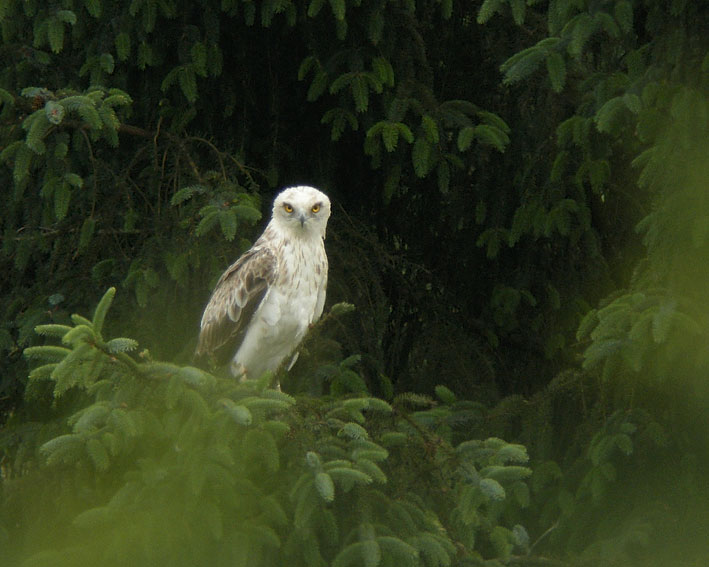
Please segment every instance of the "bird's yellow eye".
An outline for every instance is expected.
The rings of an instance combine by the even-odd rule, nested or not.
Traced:
[[[319,203],[312,206],[311,210],[314,213],[320,212],[319,211],[321,207],[321,206]]]
[[[284,210],[288,213],[292,213],[294,209],[293,208],[290,204],[286,203],[283,206]]]

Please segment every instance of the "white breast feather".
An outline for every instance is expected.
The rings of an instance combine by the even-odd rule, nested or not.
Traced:
[[[327,280],[327,258],[324,246],[325,227],[330,213],[330,201],[324,194],[312,187],[296,187],[287,189],[278,195],[274,203],[272,219],[263,234],[251,249],[228,269],[218,284],[203,315],[198,353],[208,353],[226,342],[225,336],[240,329],[243,336],[231,362],[232,373],[236,376],[257,378],[267,371],[275,371],[297,348],[311,325],[319,319],[323,310]],[[240,320],[241,313],[248,311],[249,304],[253,305],[249,320]],[[234,318],[230,305],[239,305],[238,317]]]
[[[274,371],[285,358],[292,354],[303,338],[310,325],[320,317],[323,309],[318,300],[320,295],[324,296],[327,262],[322,241],[305,240],[288,247],[281,246],[276,252],[279,276],[272,286],[268,289],[247,330],[243,341],[232,362],[232,372],[236,375],[246,372],[251,377],[257,377],[268,371]]]

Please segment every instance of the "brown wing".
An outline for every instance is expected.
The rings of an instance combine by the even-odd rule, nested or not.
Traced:
[[[195,355],[210,355],[220,347],[228,343],[240,341],[253,314],[276,277],[276,255],[267,247],[254,247],[248,251],[226,270],[219,280],[202,316],[200,333]]]

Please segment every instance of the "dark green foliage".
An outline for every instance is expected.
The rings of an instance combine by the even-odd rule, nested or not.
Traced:
[[[219,564],[680,566],[705,564],[709,501],[706,484],[707,329],[709,76],[706,36],[709,15],[703,2],[640,0],[487,0],[471,3],[438,0],[178,1],[0,0],[0,179],[3,189],[0,259],[0,440],[0,556],[13,565],[35,553],[35,564]],[[236,385],[193,365],[191,358],[199,314],[216,278],[253,240],[276,187],[300,182],[322,186],[336,203],[328,232],[330,314],[305,340],[298,363],[282,381],[287,394],[270,391],[262,384]],[[91,319],[71,314],[99,301],[100,289],[115,288],[115,309],[104,322],[109,295]]]
[[[592,220],[603,218],[637,229],[646,248],[634,252],[626,237],[621,250],[629,265],[618,280],[621,285],[582,318],[575,338],[583,349],[582,372],[563,372],[526,405],[518,398],[505,399],[496,411],[500,425],[521,422],[521,439],[533,454],[551,461],[537,466],[531,480],[533,509],[535,500],[548,530],[542,548],[562,550],[577,565],[677,565],[706,562],[706,553],[698,549],[689,535],[706,528],[706,490],[691,482],[691,488],[676,490],[678,479],[695,475],[708,463],[702,423],[707,397],[704,346],[709,310],[701,282],[706,282],[707,250],[702,236],[706,209],[705,188],[709,179],[706,159],[708,148],[706,44],[698,39],[708,22],[705,8],[695,4],[617,1],[598,4],[552,1],[542,11],[548,24],[531,46],[517,52],[501,65],[505,84],[519,85],[546,71],[553,91],[562,93],[570,104],[569,114],[556,122],[556,147],[548,161],[551,185],[565,188],[570,195],[550,206],[536,193],[516,211],[510,232],[512,243],[555,233],[580,237],[577,227],[595,228],[608,234],[621,229]],[[485,2],[478,16],[483,22],[514,8],[512,2]],[[574,431],[563,431],[570,419],[578,424]]]
[[[473,314],[456,321],[480,364],[496,374],[503,394],[511,387],[505,369],[494,369],[493,359],[515,345],[514,333],[527,332],[536,339],[544,328],[544,349],[531,348],[529,364],[558,368],[560,336],[574,333],[577,293],[558,285],[564,270],[537,265],[537,258],[504,229],[521,204],[518,198],[500,199],[501,173],[520,160],[497,88],[498,55],[475,22],[474,8],[436,0],[402,4],[330,2],[204,2],[188,4],[143,1],[113,4],[71,1],[57,8],[6,0],[0,14],[4,46],[2,75],[5,186],[12,189],[11,206],[2,212],[3,268],[17,275],[3,286],[3,295],[20,303],[2,302],[18,381],[25,371],[17,353],[32,340],[15,313],[39,319],[46,310],[42,297],[61,292],[65,300],[53,317],[60,319],[95,295],[95,289],[111,285],[135,295],[136,312],[127,305],[119,323],[151,343],[166,313],[173,333],[169,341],[149,346],[167,356],[189,351],[199,309],[216,275],[244,249],[271,195],[258,199],[264,188],[304,181],[324,187],[361,225],[333,218],[330,243],[349,239],[348,230],[371,230],[371,239],[345,248],[341,263],[361,281],[377,270],[377,304],[357,305],[362,326],[377,322],[372,333],[349,332],[348,354],[383,347],[388,353],[366,377],[372,386],[386,388],[385,382],[406,384],[407,376],[419,372],[429,336],[446,335],[445,320],[457,313]],[[564,251],[580,242],[596,243],[593,231],[585,222],[587,205],[580,196],[567,196],[577,203],[575,211],[556,213],[556,197],[541,196],[539,206],[550,213],[543,239],[559,238],[563,267],[577,262]],[[524,301],[501,308],[515,311],[500,318],[500,307],[487,301],[498,287],[530,291],[541,309],[548,278],[561,297],[552,326]],[[387,251],[379,266],[369,267],[370,246]],[[528,21],[523,2],[510,4],[514,21]],[[362,292],[345,283],[337,300]],[[506,267],[522,259],[524,264],[513,278]],[[504,44],[513,32],[493,33]],[[458,370],[455,381],[466,382],[466,372]],[[361,221],[375,209],[381,214]]]

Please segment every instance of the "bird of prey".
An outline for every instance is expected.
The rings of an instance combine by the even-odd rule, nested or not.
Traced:
[[[219,280],[203,313],[196,355],[211,355],[216,349],[228,344],[237,344],[230,366],[231,374],[240,379],[257,379],[266,372],[277,370],[287,357],[292,356],[289,367],[295,362],[297,348],[310,326],[320,318],[324,307],[328,272],[328,262],[324,246],[326,227],[331,211],[330,200],[324,193],[310,186],[295,186],[284,190],[275,197],[270,222],[254,245],[226,270]]]

